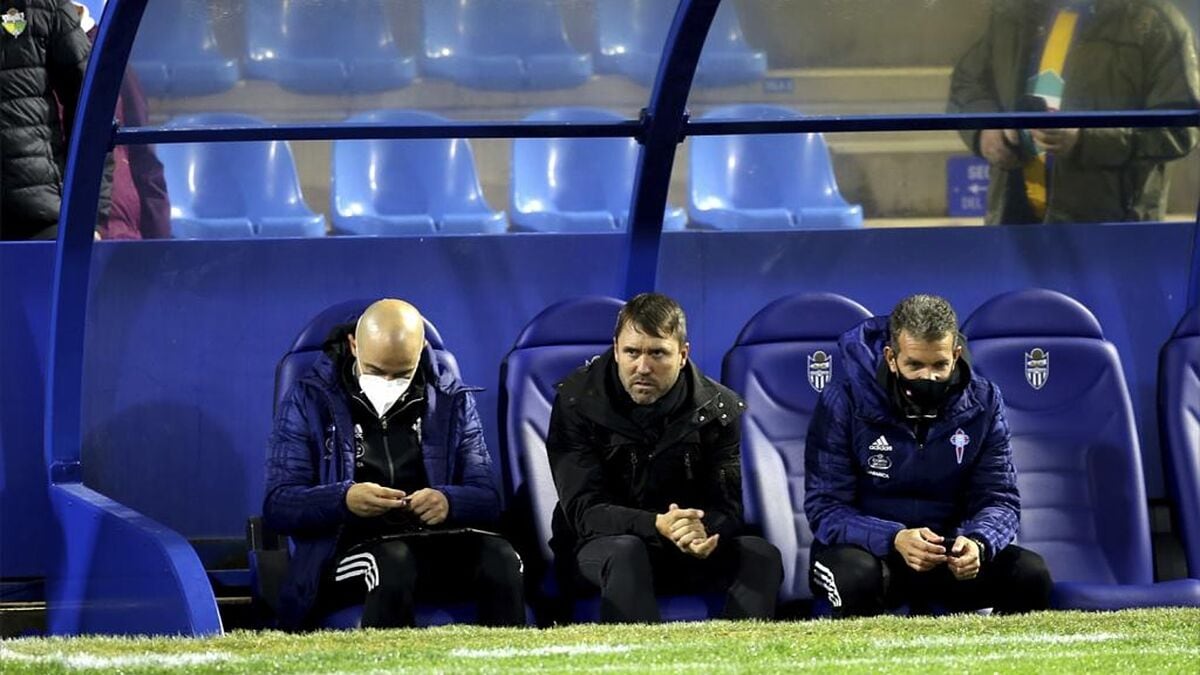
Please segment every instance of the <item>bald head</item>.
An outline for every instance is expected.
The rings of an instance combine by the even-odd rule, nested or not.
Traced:
[[[398,299],[385,299],[374,303],[365,311],[358,321],[355,332],[350,341],[352,351],[357,358],[360,374],[385,376],[390,379],[401,377],[411,377],[418,366],[425,339],[423,318],[413,305]]]

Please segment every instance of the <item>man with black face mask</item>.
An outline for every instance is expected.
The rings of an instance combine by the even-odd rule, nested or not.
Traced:
[[[954,310],[943,297],[916,294],[901,301],[889,317],[871,318],[843,335],[839,345],[845,375],[824,389],[807,434],[805,510],[814,536],[809,583],[816,598],[828,599],[835,617],[869,615],[906,604],[917,613],[940,609],[960,612],[992,606],[997,612],[1022,612],[1047,608],[1052,580],[1040,555],[1012,544],[1019,524],[1020,505],[1002,397],[997,387],[972,372]]]

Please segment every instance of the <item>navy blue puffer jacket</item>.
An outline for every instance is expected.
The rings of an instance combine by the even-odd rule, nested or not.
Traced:
[[[347,395],[339,382],[335,356],[326,352],[294,386],[277,413],[269,446],[263,514],[267,528],[292,537],[293,549],[287,575],[280,591],[280,624],[287,629],[301,626],[313,606],[323,570],[331,563],[340,531],[351,515],[344,498],[354,478],[354,430]],[[500,501],[472,390],[441,367],[427,344],[421,363],[425,371],[427,409],[422,421],[422,453],[429,486],[444,493],[449,504],[448,526],[495,523],[499,515]]]
[[[843,373],[823,391],[807,435],[805,511],[816,540],[826,544],[856,544],[883,558],[892,550],[895,536],[903,528],[928,527],[943,537],[975,536],[985,544],[984,558],[989,558],[1013,541],[1018,527],[1020,503],[1002,397],[997,386],[972,373],[964,358],[959,362],[968,383],[931,425],[922,445],[910,424],[895,408],[876,374],[888,339],[887,317],[871,318],[840,337]]]

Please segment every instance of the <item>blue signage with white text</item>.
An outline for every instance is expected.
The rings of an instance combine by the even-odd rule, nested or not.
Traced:
[[[947,214],[951,217],[980,217],[986,215],[989,180],[989,167],[986,160],[972,156],[949,157],[946,164],[947,184]]]

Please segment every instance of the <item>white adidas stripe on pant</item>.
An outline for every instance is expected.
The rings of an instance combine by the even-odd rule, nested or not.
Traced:
[[[816,577],[817,584],[827,592],[829,600],[832,606],[836,608],[841,607],[842,603],[834,575],[829,568],[818,561],[813,561],[813,566]]]
[[[371,592],[379,583],[379,569],[372,553],[360,553],[343,558],[340,562],[335,573],[335,580],[340,581],[358,576],[363,576],[367,587],[367,591]]]

